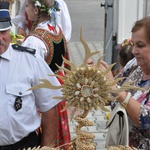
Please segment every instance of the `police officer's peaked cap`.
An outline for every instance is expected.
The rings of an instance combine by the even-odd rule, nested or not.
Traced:
[[[11,20],[9,10],[9,4],[11,3],[8,2],[0,1],[0,31],[4,31],[10,29],[11,27]]]

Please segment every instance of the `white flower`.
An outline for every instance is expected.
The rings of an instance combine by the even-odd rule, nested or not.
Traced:
[[[35,0],[35,6],[37,6],[41,7],[41,3],[37,0],[36,2]]]
[[[48,14],[52,14],[52,12],[53,12],[51,8],[49,8],[48,13]]]

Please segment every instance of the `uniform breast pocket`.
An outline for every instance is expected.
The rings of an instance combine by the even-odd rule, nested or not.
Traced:
[[[33,96],[32,93],[32,91],[28,91],[26,90],[30,88],[30,85],[21,83],[16,84],[10,83],[12,84],[7,84],[6,87],[7,98],[7,102],[8,108],[11,112],[16,114],[19,113],[19,115],[28,113],[29,108],[30,104],[31,97]]]

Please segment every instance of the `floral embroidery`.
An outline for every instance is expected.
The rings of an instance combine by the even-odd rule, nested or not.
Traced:
[[[144,93],[140,95],[140,97],[136,100],[139,102],[141,102],[144,98],[145,100],[146,94]]]
[[[150,128],[150,108],[149,107],[145,105],[141,105],[140,110],[140,119],[141,127],[144,128]]]

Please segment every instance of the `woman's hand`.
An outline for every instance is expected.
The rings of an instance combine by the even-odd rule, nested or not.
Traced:
[[[103,71],[107,70],[109,66],[105,61],[101,60],[100,70],[101,69]],[[112,81],[113,83],[114,79],[113,75],[111,71],[110,70],[106,76],[107,80],[108,78],[111,83]]]
[[[94,59],[89,58],[87,61],[87,64],[93,66],[95,64],[93,60]]]

